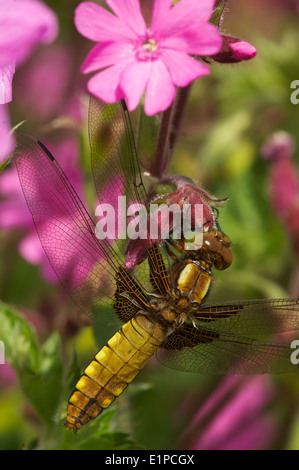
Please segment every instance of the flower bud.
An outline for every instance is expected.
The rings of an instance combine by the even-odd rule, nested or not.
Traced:
[[[261,149],[261,153],[262,157],[266,160],[271,160],[289,158],[291,157],[295,149],[295,145],[294,140],[292,136],[286,132],[282,131],[278,131],[270,136],[265,142]]]
[[[211,56],[212,59],[220,63],[235,63],[246,60],[249,60],[255,57],[257,52],[254,46],[247,42],[243,41],[238,38],[223,34],[222,35],[223,42],[221,51],[215,55]]]
[[[184,211],[187,206],[191,211],[190,216],[191,230],[197,229],[198,224],[202,225],[203,232],[210,231],[215,224],[215,217],[212,206],[216,206],[227,199],[219,199],[212,196],[205,191],[187,182],[180,178],[170,176],[166,179],[178,187],[174,192],[157,197],[151,201],[151,208],[154,204],[157,208],[160,206],[161,210],[154,212],[149,212],[146,231],[147,232],[143,238],[131,239],[128,244],[126,254],[126,266],[130,268],[141,263],[146,258],[148,249],[154,244],[161,244],[164,239],[168,239],[170,234],[175,239],[174,233],[178,231],[176,225],[179,216],[181,222],[180,227],[184,226],[184,218],[187,214]],[[198,213],[196,207],[202,205],[202,220],[197,220]],[[157,228],[154,238],[152,235],[152,228],[154,224]],[[174,206],[176,209],[176,213],[171,211]],[[183,238],[181,230],[178,237]]]

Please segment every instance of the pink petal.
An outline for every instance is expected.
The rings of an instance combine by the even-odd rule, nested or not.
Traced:
[[[8,158],[13,149],[14,146],[13,139],[9,134],[10,130],[10,123],[8,111],[7,106],[3,104],[0,104],[0,161],[5,159]]]
[[[263,145],[261,149],[261,156],[266,160],[287,159],[291,158],[294,152],[296,147],[294,137],[290,134],[284,131],[277,131],[270,135],[266,140]]]
[[[249,43],[244,41],[239,41],[231,44],[231,48],[233,51],[233,58],[236,60],[247,60],[251,59],[255,57],[257,53],[257,51],[255,47]]]
[[[156,0],[154,1],[153,10],[151,24],[151,29],[155,30],[159,30],[159,25],[163,19],[168,14],[169,10],[173,3],[173,0]]]
[[[21,198],[23,201],[23,196],[16,169],[14,165],[9,168],[6,168],[4,172],[0,176],[0,194],[6,198],[17,199]],[[25,201],[24,199],[24,207],[27,207]]]
[[[29,212],[22,202],[23,201],[11,201],[7,202],[0,201],[0,228],[4,230],[22,229],[27,228],[32,226],[32,220]]]
[[[275,441],[275,440],[279,435],[279,429],[280,427],[278,421],[274,415],[264,413],[260,416],[248,420],[248,424],[235,430],[231,435],[224,437],[224,442],[222,442],[217,446],[217,450],[264,450],[269,448]]]
[[[13,77],[15,70],[15,66],[16,65],[12,64],[11,65],[7,65],[2,67],[0,67],[0,105],[12,101],[12,83]]]
[[[93,94],[104,101],[108,103],[113,103],[118,101],[124,98],[124,94],[119,86],[120,82],[120,77],[125,67],[123,66],[116,65],[104,70],[93,76],[88,82],[87,87],[89,92]]]
[[[145,103],[144,107],[146,114],[150,116],[158,113],[163,111],[169,107],[173,100],[175,96],[176,89],[171,80],[170,75],[165,65],[160,59],[152,63],[152,69],[150,79],[147,86],[146,90],[146,94]]]
[[[52,283],[54,284],[59,282],[56,274],[49,262],[45,254],[45,257],[41,265],[41,270],[42,276],[48,283]]]
[[[156,16],[154,26],[153,23],[149,29],[154,30],[164,35],[175,35],[181,30],[193,24],[204,23],[208,21],[212,15],[214,4],[214,0],[181,0],[176,5],[167,12],[167,17],[165,12],[159,17]]]
[[[139,0],[106,0],[106,2],[109,6],[112,9],[119,19],[131,29],[135,36],[145,34],[146,30],[146,25],[140,9],[140,4]]]
[[[43,278],[47,281],[53,283],[58,283],[58,278],[50,264],[46,255],[43,249],[35,228],[26,236],[22,240],[19,245],[19,252],[22,257],[29,263],[35,265],[41,265],[41,269]]]
[[[135,36],[128,26],[115,16],[97,4],[90,2],[86,2],[79,4],[75,11],[74,23],[80,34],[89,39],[96,42],[109,41],[117,41],[125,39],[135,39]]]
[[[192,24],[168,37],[162,39],[162,47],[186,52],[190,54],[199,55],[212,55],[217,53],[221,50],[222,44],[222,38],[218,30],[214,25],[208,23],[204,24]]]
[[[27,261],[32,264],[37,265],[41,263],[44,259],[45,254],[40,242],[39,238],[34,228],[27,236],[23,238],[19,245],[19,251],[21,256]]]
[[[50,43],[56,38],[58,31],[58,24],[56,16],[44,3],[32,0],[7,0],[0,2],[0,66],[10,64],[15,61],[19,63],[26,59],[34,46],[39,43]]]
[[[117,64],[123,60],[127,60],[133,57],[133,47],[130,43],[122,42],[114,43],[116,42],[110,42],[108,43],[101,43],[96,45],[90,52],[82,65],[81,70],[84,73],[88,73],[105,68],[112,65]]]
[[[0,370],[0,384],[1,388],[8,388],[8,387],[17,383],[17,376],[13,369],[9,364],[4,362],[5,363],[0,362],[1,365]],[[0,358],[1,360],[1,356],[0,354]]]
[[[8,230],[19,228],[31,229],[33,225],[32,219],[27,207],[22,191],[15,166],[6,169],[0,176],[0,198],[5,200],[0,201],[0,228]]]
[[[202,63],[188,55],[182,52],[168,50],[163,56],[163,60],[169,71],[173,84],[180,87],[184,87],[186,86],[197,78],[204,75],[208,74],[209,70],[208,66]]]
[[[125,69],[121,76],[120,86],[123,91],[126,98],[127,103],[129,111],[133,111],[137,106],[140,101],[149,79],[152,68],[152,64],[151,61],[141,61],[136,63]]]
[[[281,158],[283,159],[274,160],[270,175],[271,202],[276,214],[284,219],[289,212],[290,208],[295,204],[298,199],[299,191],[299,183],[295,165],[293,163],[289,158]]]
[[[76,102],[80,99],[73,96],[70,87],[74,77],[73,76],[74,58],[70,44],[67,45],[57,41],[56,43],[48,47],[38,49],[28,64],[23,67],[21,73],[16,75],[16,79],[14,83],[14,99],[21,104],[21,108],[19,112],[26,116],[26,119],[30,120],[34,117],[35,122],[40,119],[45,122],[60,114],[67,115],[66,102]]]
[[[251,423],[254,421],[259,428],[263,425],[263,414],[265,407],[272,397],[271,383],[264,377],[257,376],[251,379],[243,379],[237,392],[232,397],[218,412],[209,423],[200,439],[196,448],[201,449],[211,449],[220,448],[220,442],[222,442],[221,448],[228,447],[236,449],[240,446],[240,450],[245,444],[245,439],[242,443],[239,438],[240,429],[243,432],[242,423]],[[244,431],[243,440],[248,433],[253,431],[245,427]],[[235,444],[231,438],[234,434],[238,438]],[[258,442],[253,443],[256,447]]]
[[[43,142],[53,155],[54,155],[59,159],[59,163],[62,168],[67,172],[68,178],[71,183],[79,196],[84,200],[83,191],[83,175],[79,163],[79,143],[77,137],[74,132],[74,134],[70,134],[61,139],[57,139],[56,141],[49,141],[45,140]]]

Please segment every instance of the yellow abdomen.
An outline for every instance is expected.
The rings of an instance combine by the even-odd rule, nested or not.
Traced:
[[[166,329],[143,314],[140,313],[136,315],[119,330],[98,353],[86,369],[77,384],[69,400],[66,425],[69,429],[76,431],[92,419],[96,417],[113,402],[116,397],[120,395],[127,386],[143,368],[147,362],[166,337]]]

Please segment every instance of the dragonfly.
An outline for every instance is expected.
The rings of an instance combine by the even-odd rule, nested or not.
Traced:
[[[203,245],[198,251],[185,251],[182,243],[164,240],[147,246],[147,257],[143,262],[129,268],[126,264],[127,241],[122,236],[118,239],[98,238],[95,222],[76,191],[54,157],[40,141],[27,134],[15,133],[16,145],[14,160],[24,195],[42,245],[52,266],[61,282],[81,311],[92,316],[97,323],[114,326],[114,332],[83,372],[68,400],[66,427],[75,432],[99,415],[122,393],[155,353],[161,363],[176,370],[211,374],[237,374],[280,373],[299,370],[290,360],[291,352],[289,343],[269,340],[269,334],[299,330],[299,299],[271,299],[232,301],[221,303],[208,303],[213,269],[227,269],[232,261],[231,242],[216,222],[214,227],[203,235]],[[91,165],[98,201],[115,205],[116,195],[128,195],[128,200],[144,204],[149,203],[137,154],[130,117],[124,102],[108,105],[91,96],[89,110],[89,137],[91,149]]]

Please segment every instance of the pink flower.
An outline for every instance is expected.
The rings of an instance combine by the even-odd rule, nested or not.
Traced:
[[[39,126],[43,124],[42,120],[47,124],[52,117],[56,118],[61,115],[65,116],[68,111],[66,107],[68,99],[73,103],[79,102],[79,98],[73,96],[74,94],[79,95],[78,88],[73,72],[75,66],[72,54],[72,49],[63,44],[57,42],[45,48],[38,49],[16,76],[14,82],[14,98],[20,111],[30,122],[38,120]],[[71,117],[75,118],[72,113]]]
[[[0,67],[0,104],[9,103],[12,99],[12,82],[13,76],[15,72],[15,63],[10,64],[6,65]]]
[[[41,2],[33,0],[0,0],[0,103],[2,104],[11,101],[12,97],[11,87],[15,66],[23,62],[30,54],[35,45],[41,43],[48,43],[54,40],[58,31],[58,23],[55,15],[46,5]]]
[[[7,363],[1,364],[0,362],[0,386],[2,390],[6,388],[8,388],[13,385],[17,382],[17,378],[16,374],[11,366]]]
[[[279,429],[278,421],[267,408],[274,398],[274,392],[270,380],[265,376],[244,377],[235,375],[225,377],[218,388],[212,393],[202,407],[197,411],[190,425],[186,430],[180,441],[180,447],[185,449],[202,450],[260,450],[269,448],[278,435]]]
[[[145,91],[145,102],[144,107],[146,114],[153,115],[168,108],[173,101],[177,87],[185,87],[199,77],[209,73],[208,66],[195,59],[190,55],[205,56],[216,54],[221,48],[222,40],[217,28],[208,22],[213,10],[214,0],[182,0],[172,8],[172,0],[154,0],[151,24],[147,26],[141,13],[139,0],[105,0],[116,15],[89,1],[78,6],[75,13],[75,24],[79,32],[89,39],[98,43],[90,52],[82,67],[83,74],[101,70],[88,81],[88,90],[109,104],[126,98],[129,111],[135,110]]]
[[[58,23],[55,15],[44,3],[34,0],[0,0],[0,161],[8,157],[12,149],[12,142],[9,138],[9,121],[7,111],[3,106],[6,103],[12,101],[12,82],[16,66],[25,61],[35,46],[40,43],[48,43],[54,40],[58,31]]]
[[[261,154],[265,160],[269,161],[270,165],[269,179],[270,183],[269,194],[271,205],[277,217],[285,226],[289,234],[298,257],[299,255],[299,177],[297,168],[292,160],[292,155],[295,149],[295,145],[293,137],[285,131],[278,131],[269,137],[264,144],[261,150]]]
[[[8,157],[13,150],[13,139],[9,136],[10,128],[10,121],[7,106],[8,105],[0,104],[0,162]]]

